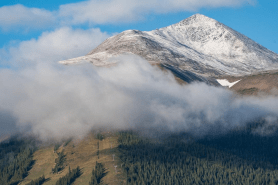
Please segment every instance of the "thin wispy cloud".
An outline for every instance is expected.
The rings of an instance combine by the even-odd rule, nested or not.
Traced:
[[[25,28],[22,30],[26,31],[34,29],[44,29],[48,27],[54,26],[57,22],[57,16],[55,16],[55,13],[44,9],[36,8],[31,8],[24,6],[20,4],[16,4],[18,5],[0,7],[0,28],[4,31],[9,31],[11,30],[21,28],[19,29]]]
[[[200,0],[182,0],[178,1],[164,0],[144,0],[140,1],[134,0],[106,0],[102,1],[90,0],[77,3],[68,4],[64,5],[61,5],[59,11],[59,15],[68,19],[71,24],[89,23],[96,24],[104,24],[109,23],[111,24],[136,21],[144,19],[148,14],[153,13],[158,14],[171,13],[185,11],[197,11],[202,8],[208,8],[231,7],[236,7],[244,5],[248,3],[253,4],[256,2],[253,0],[214,0],[210,1]]]
[[[210,1],[200,0],[184,0],[180,1],[160,0],[144,0],[140,1],[134,0],[105,0],[101,1],[95,0],[88,0],[75,3],[61,5],[58,10],[52,11],[36,8],[31,8],[21,5],[5,6],[0,8],[0,27],[4,30],[10,30],[14,28],[20,28],[24,27],[26,30],[31,29],[38,29],[50,27],[67,26],[85,24],[95,25],[98,24],[112,24],[132,22],[145,19],[148,14],[159,14],[172,13],[186,11],[197,11],[203,8],[237,7],[249,4],[254,5],[257,0],[214,0]]]

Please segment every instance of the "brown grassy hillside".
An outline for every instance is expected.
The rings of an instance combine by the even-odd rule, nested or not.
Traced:
[[[64,151],[66,155],[66,162],[64,170],[57,174],[52,174],[52,169],[55,165],[55,160],[58,155],[54,151],[54,147],[44,147],[38,150],[34,153],[34,157],[35,163],[33,167],[30,171],[28,176],[19,184],[24,185],[32,180],[36,179],[43,175],[49,180],[43,184],[46,185],[54,185],[59,178],[63,176],[68,172],[69,166],[72,169],[78,166],[81,168],[82,174],[73,184],[76,185],[88,185],[91,178],[92,169],[93,169],[97,161],[103,163],[107,171],[107,175],[103,179],[104,184],[114,185],[112,184],[124,184],[124,180],[121,168],[120,169],[121,164],[119,161],[117,148],[118,144],[116,134],[112,134],[106,133],[105,138],[101,141],[95,138],[94,134],[91,134],[82,140],[76,141],[72,141],[65,146],[62,145],[57,151],[58,152]],[[97,144],[99,141],[99,159],[97,153]],[[118,167],[117,173],[115,173],[115,165],[119,166]],[[115,160],[113,160],[112,154],[115,154]]]
[[[234,85],[231,89],[243,95],[254,95],[267,94],[271,94],[278,95],[278,72],[276,71],[270,71],[265,73],[257,74],[246,76],[235,77],[231,76],[221,77],[221,79],[226,79],[230,82],[235,82],[233,81],[241,80],[240,82]]]

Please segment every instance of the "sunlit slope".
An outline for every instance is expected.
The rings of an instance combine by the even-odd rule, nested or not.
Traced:
[[[274,95],[278,95],[278,72],[276,71],[270,71],[264,73],[238,77],[229,76],[221,78],[226,79],[230,82],[236,82],[234,81],[240,80],[240,81],[230,88],[233,90],[239,93],[239,94],[248,95],[267,95],[271,94]]]
[[[104,184],[123,184],[122,170],[120,169],[121,164],[119,161],[117,148],[118,144],[116,135],[108,135],[101,141],[96,139],[94,135],[90,135],[85,138],[79,141],[72,141],[65,146],[61,145],[61,146],[57,151],[59,154],[63,149],[66,156],[65,168],[57,174],[52,174],[52,169],[55,165],[55,159],[59,156],[54,151],[54,147],[45,147],[40,149],[34,153],[34,157],[35,163],[33,167],[30,171],[28,176],[24,180],[20,185],[24,185],[32,180],[36,179],[45,174],[47,181],[43,185],[51,185],[55,184],[57,180],[61,177],[65,176],[69,170],[69,165],[72,170],[78,166],[81,167],[82,175],[75,180],[74,185],[88,185],[91,179],[92,174],[92,170],[95,166],[96,162],[103,163],[106,169],[107,174],[103,179]],[[98,159],[97,151],[98,141],[99,143],[99,157]],[[115,165],[117,165],[117,173],[115,173]],[[113,154],[115,154],[115,158],[113,162]]]

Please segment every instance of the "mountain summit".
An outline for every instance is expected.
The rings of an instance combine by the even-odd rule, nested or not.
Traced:
[[[243,75],[273,69],[278,69],[278,55],[250,39],[242,34],[215,20],[206,16],[200,14],[196,14],[178,23],[162,28],[151,31],[128,30],[109,38],[85,56],[59,62],[65,64],[77,63],[83,61],[87,61],[99,66],[109,65],[108,58],[126,53],[130,53],[138,55],[146,59],[151,63],[160,63],[173,69],[192,72],[207,77],[214,77],[224,75]]]

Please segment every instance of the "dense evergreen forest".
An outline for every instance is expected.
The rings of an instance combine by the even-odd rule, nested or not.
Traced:
[[[32,139],[20,139],[16,137],[14,137],[7,141],[0,143],[0,184],[3,185],[15,185],[17,184],[28,175],[28,172],[31,168],[34,163],[32,156],[32,155],[35,150],[34,143],[30,140]]]
[[[124,165],[127,184],[149,185],[152,184],[166,185],[177,184],[190,184],[194,185],[198,184],[245,185],[253,184],[264,185],[271,185],[278,184],[278,167],[277,163],[278,153],[278,140],[277,136],[262,137],[251,133],[247,131],[237,131],[226,135],[212,138],[210,137],[195,141],[191,138],[184,134],[173,136],[158,140],[150,139],[143,139],[132,133],[128,132],[119,133],[119,144],[120,157]]]

